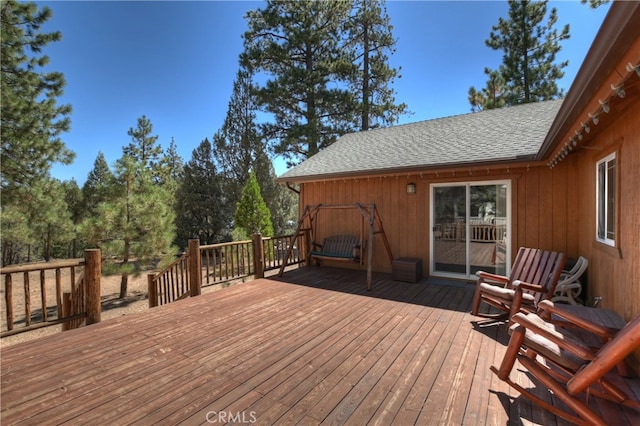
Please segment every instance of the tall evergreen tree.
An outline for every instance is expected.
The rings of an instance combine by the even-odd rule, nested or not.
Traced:
[[[0,207],[2,213],[0,217],[0,227],[2,230],[2,237],[0,240],[2,255],[2,266],[20,263],[27,250],[28,246],[34,242],[34,236],[29,221],[28,210],[24,204],[16,203],[7,204],[3,203]]]
[[[392,33],[393,28],[385,5],[385,0],[353,0],[353,14],[347,22],[347,29],[349,40],[349,45],[352,49],[353,61],[356,66],[351,79],[352,91],[359,97],[359,130],[367,130],[374,127],[391,125],[397,122],[398,118],[407,111],[407,105],[403,103],[397,104],[395,100],[395,90],[390,86],[396,78],[400,78],[399,69],[392,68],[389,64],[389,55],[395,53],[396,42]]]
[[[313,155],[336,140],[341,135],[353,129],[353,119],[356,108],[353,96],[347,86],[353,67],[348,52],[343,49],[343,22],[349,17],[350,3],[345,1],[317,2],[293,2],[285,0],[269,0],[265,8],[247,13],[249,30],[243,35],[245,48],[240,61],[249,71],[265,75],[267,79],[265,84],[257,88],[256,92],[258,105],[273,117],[272,121],[263,125],[261,129],[267,140],[273,143],[275,153],[283,155],[291,165]]]
[[[137,128],[130,128],[127,134],[131,137],[131,141],[128,145],[123,147],[123,154],[131,157],[141,164],[142,167],[151,171],[155,181],[160,181],[162,177],[161,166],[161,162],[163,151],[161,146],[157,144],[158,136],[153,134],[153,126],[150,120],[144,115],[137,119]]]
[[[242,189],[249,176],[250,170],[255,167],[257,162],[271,162],[265,152],[265,147],[259,134],[256,119],[257,106],[253,92],[254,87],[250,73],[245,69],[241,68],[238,72],[234,82],[232,95],[228,105],[227,113],[222,128],[213,136],[213,144],[215,148],[213,153],[220,172],[225,178],[224,190],[233,205],[239,201]]]
[[[12,202],[2,205],[2,241],[3,264],[17,263],[23,260],[31,261],[32,252],[37,259],[49,260],[53,257],[55,245],[66,245],[72,241],[75,236],[75,230],[70,211],[65,199],[64,189],[62,183],[48,177],[32,181],[28,191],[21,191],[20,202]]]
[[[506,106],[558,98],[563,95],[563,90],[559,89],[556,82],[564,75],[563,69],[568,65],[568,61],[556,63],[556,55],[561,49],[559,42],[569,38],[569,24],[565,25],[559,33],[555,26],[558,20],[557,9],[552,8],[545,24],[543,21],[547,14],[547,1],[509,0],[509,19],[499,18],[498,24],[493,27],[486,44],[493,49],[504,51],[503,62],[499,68],[499,73],[505,83],[504,102]],[[478,109],[497,107],[497,103],[485,96],[487,103]],[[469,92],[470,101],[478,91],[472,87]],[[486,92],[492,92],[489,87]]]
[[[232,211],[228,199],[222,189],[221,177],[217,172],[213,156],[213,149],[209,140],[205,138],[192,153],[192,157],[184,167],[183,179],[176,197],[177,204],[181,206],[177,211],[177,235],[176,244],[181,248],[186,248],[188,240],[192,238],[198,238],[202,244],[211,244],[221,242],[230,238],[230,231],[232,220]]]
[[[42,253],[42,257],[45,261],[49,261],[53,257],[55,245],[61,245],[65,246],[75,238],[75,229],[70,210],[66,200],[64,188],[60,181],[53,179],[46,179],[38,182],[38,184],[31,187],[30,194],[34,203],[29,210],[31,214],[31,227],[38,241]]]
[[[127,291],[129,274],[135,269],[134,260],[142,267],[156,259],[171,255],[173,251],[171,244],[175,236],[174,213],[164,186],[155,184],[149,170],[131,156],[126,154],[116,163],[113,184],[108,201],[98,204],[96,214],[83,222],[84,235],[88,242],[101,248],[105,256],[116,256],[122,260],[118,266],[121,276],[120,298],[125,298]]]
[[[28,187],[38,180],[45,178],[54,162],[71,163],[74,154],[67,149],[59,136],[69,129],[71,105],[58,105],[56,101],[62,95],[65,82],[63,74],[58,72],[47,72],[42,69],[49,63],[49,57],[40,54],[46,45],[61,39],[61,32],[42,33],[41,27],[52,15],[51,10],[44,6],[40,11],[35,3],[20,3],[13,0],[1,2],[0,17],[1,66],[0,87],[1,108],[0,113],[2,138],[0,155],[1,169],[0,180],[3,205],[12,197],[19,198],[17,191],[23,187]]]
[[[228,205],[234,207],[240,200],[243,187],[248,180],[252,170],[260,186],[263,198],[269,208],[276,235],[284,235],[287,229],[286,225],[292,218],[292,206],[295,201],[289,196],[289,191],[277,183],[275,171],[259,132],[256,122],[257,107],[252,89],[253,85],[250,73],[244,69],[240,69],[234,82],[234,86],[226,117],[223,126],[214,136],[214,155],[222,177],[223,192],[228,199]]]
[[[479,92],[473,87],[470,88],[468,97],[472,111],[480,111],[486,109],[494,109],[504,107],[506,102],[504,95],[505,91],[505,81],[499,71],[485,68],[485,74],[489,77],[486,83],[486,87]]]
[[[184,159],[178,154],[177,145],[173,137],[172,136],[169,146],[165,151],[160,163],[163,171],[163,182],[169,182],[178,183],[182,178],[184,166]]]
[[[71,179],[70,181],[65,181],[61,183],[64,194],[64,199],[68,207],[71,220],[74,226],[73,239],[70,243],[67,250],[66,257],[74,258],[78,257],[78,252],[84,247],[78,234],[78,228],[85,216],[83,194],[75,179]]]
[[[85,212],[83,216],[88,217],[94,215],[99,204],[108,200],[110,191],[112,187],[114,177],[105,158],[103,153],[100,151],[95,159],[93,168],[89,173],[85,182],[82,188],[82,197]]]

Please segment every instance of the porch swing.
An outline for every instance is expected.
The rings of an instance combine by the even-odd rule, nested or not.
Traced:
[[[294,243],[297,238],[307,236],[306,258],[309,262],[312,259],[319,263],[324,260],[344,262],[355,262],[364,265],[364,256],[362,252],[366,252],[367,260],[367,290],[371,290],[373,252],[374,245],[373,241],[374,235],[381,235],[389,260],[393,262],[393,255],[375,204],[364,204],[356,203],[343,205],[327,205],[319,204],[305,207],[298,223],[296,231],[287,249],[285,259],[289,258],[293,249]],[[334,235],[324,238],[322,243],[317,243],[317,216],[320,210],[330,210],[355,209],[361,214],[361,224],[358,238],[354,235]],[[280,267],[279,276],[283,275],[285,264]],[[366,229],[368,224],[368,233]]]

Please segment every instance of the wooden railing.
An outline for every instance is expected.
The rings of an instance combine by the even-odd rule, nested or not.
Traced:
[[[208,286],[246,277],[255,273],[254,262],[255,254],[252,240],[241,241],[200,246],[200,251],[203,273],[202,282],[202,286]]]
[[[183,254],[174,262],[159,273],[147,275],[148,281],[148,293],[150,308],[153,300],[155,306],[166,304],[189,296],[190,291],[189,256],[188,252]]]
[[[305,261],[303,251],[297,245],[298,239],[294,239],[293,236],[283,236],[279,237],[273,237],[263,238],[264,256],[264,270],[267,271],[279,269],[283,264],[286,266],[300,264]],[[289,258],[285,259],[287,253],[287,249],[291,243],[294,245]]]
[[[505,238],[506,228],[506,224],[474,223],[469,224],[470,242],[492,242],[501,241]],[[466,241],[466,228],[464,222],[458,223],[444,223],[436,224],[434,228],[434,233],[437,240],[454,241]]]
[[[100,250],[85,250],[85,259],[79,259],[23,265],[14,265],[0,269],[0,274],[4,283],[4,305],[0,337],[3,337],[39,328],[63,323],[63,329],[74,328],[82,323],[91,324],[100,322],[101,312],[100,285],[101,265]],[[22,310],[18,313],[17,306],[23,306]],[[33,302],[39,306],[34,310]]]
[[[249,240],[199,246],[199,240],[189,240],[189,250],[161,272],[148,275],[149,308],[164,305],[184,298],[201,294],[201,288],[245,278],[249,276],[263,277],[265,271],[275,270],[283,265],[288,266],[305,262],[301,251],[294,247],[289,258],[285,259],[288,246],[293,240],[292,236],[266,237],[256,234]]]

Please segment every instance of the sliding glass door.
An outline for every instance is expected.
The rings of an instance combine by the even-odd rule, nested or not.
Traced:
[[[493,181],[491,182],[475,182],[444,184],[432,184],[431,189],[431,272],[435,275],[469,278],[480,270],[501,274],[506,274],[510,266],[509,243],[508,239],[510,223],[510,187],[508,181]]]

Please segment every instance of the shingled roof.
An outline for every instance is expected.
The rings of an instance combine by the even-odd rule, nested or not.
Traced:
[[[436,119],[348,134],[341,137],[332,145],[283,174],[278,180],[290,182],[353,176],[375,173],[401,173],[445,166],[458,166],[468,164],[491,164],[501,162],[533,160],[537,155],[563,100],[553,100]]]

